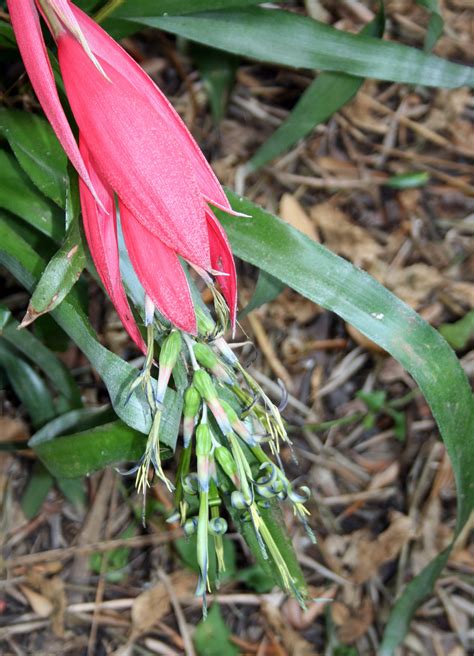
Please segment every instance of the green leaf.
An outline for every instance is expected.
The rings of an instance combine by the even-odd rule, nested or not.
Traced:
[[[0,24],[0,48],[11,49],[16,48],[16,40],[11,25],[3,21]]]
[[[194,572],[199,573],[200,569],[197,560],[197,540],[196,533],[188,538],[180,538],[175,541],[174,545],[181,559],[186,566]],[[238,571],[236,561],[236,550],[234,542],[224,535],[223,540],[225,570],[220,580],[223,581],[234,578]],[[212,588],[216,582],[216,553],[214,540],[210,539],[208,545],[208,567],[209,565],[208,578]]]
[[[23,404],[31,419],[32,423],[35,427],[40,426],[55,416],[56,413],[51,395],[43,380],[29,364],[21,358],[18,352],[2,338],[0,338],[0,366],[4,368],[11,385],[16,395]]]
[[[397,359],[415,379],[430,406],[439,428],[453,467],[458,497],[457,533],[463,528],[474,504],[474,451],[471,438],[474,433],[474,400],[467,378],[453,351],[441,336],[414,311],[370,276],[313,241],[287,224],[250,202],[228,192],[233,209],[251,216],[247,218],[218,214],[236,255],[266,271],[311,300],[336,313]],[[449,554],[449,550],[434,561],[405,589],[390,618],[384,645],[384,656],[389,655],[405,634],[399,626],[407,627],[413,612],[430,591]]]
[[[407,46],[366,36],[351,34],[297,14],[275,9],[252,8],[240,10],[228,10],[179,16],[134,18],[138,22],[151,27],[155,27],[216,48],[257,60],[294,67],[337,71],[356,76],[398,82],[448,88],[474,84],[474,72],[471,68],[450,62]]]
[[[237,571],[237,580],[245,584],[249,589],[253,590],[259,594],[264,594],[270,592],[273,588],[275,584],[274,579],[267,574],[260,565],[255,564]]]
[[[234,83],[239,60],[232,55],[210,48],[193,43],[190,54],[194,62],[196,63],[204,84],[209,100],[214,123],[218,124],[223,118]]]
[[[115,421],[75,434],[48,439],[42,439],[32,438],[28,443],[30,447],[34,449],[51,474],[58,478],[76,478],[87,475],[108,465],[129,461],[136,461],[140,458],[144,451],[146,439],[142,434],[120,421]]]
[[[20,165],[26,173],[42,193],[63,208],[65,208],[67,180],[67,159],[65,153],[49,123],[42,117],[29,112],[0,108],[0,132],[8,142]]]
[[[0,305],[0,321],[3,325],[0,328],[0,335],[7,341],[38,366],[48,378],[57,391],[67,398],[72,408],[82,406],[80,391],[76,383],[67,369],[61,361],[38,339],[30,332],[26,330],[18,330],[18,322],[10,316],[8,311],[5,307]]]
[[[385,182],[385,186],[387,186],[396,189],[406,189],[417,188],[426,185],[429,181],[430,177],[428,172],[410,172],[392,176]]]
[[[206,620],[201,621],[196,628],[193,638],[197,652],[200,656],[237,656],[239,650],[229,639],[231,633],[224,621],[218,603],[214,603],[209,612]]]
[[[55,418],[46,424],[33,435],[30,439],[31,444],[40,443],[51,440],[58,436],[63,436],[77,432],[82,432],[113,420],[115,416],[110,406],[105,406],[100,408],[83,408],[67,412]]]
[[[430,17],[427,31],[424,42],[425,51],[431,51],[432,49],[443,32],[444,26],[444,22],[441,13],[438,0],[416,0],[417,4],[427,9],[430,13]]]
[[[21,500],[21,507],[26,518],[31,519],[37,515],[47,495],[52,488],[55,480],[41,462],[36,462],[34,466]]]
[[[147,435],[151,426],[151,419],[147,402],[139,388],[129,397],[130,385],[138,374],[137,370],[101,345],[82,310],[73,289],[60,305],[50,314],[83,352],[104,382],[109,393],[112,405],[117,415],[129,426]],[[33,289],[45,267],[45,261],[31,247],[27,242],[16,235],[11,226],[0,217],[0,242],[2,246],[0,253],[0,261],[28,291]],[[166,445],[174,449],[179,429],[179,421],[182,402],[182,397],[169,389],[160,428],[160,440]]]
[[[319,124],[325,121],[343,106],[353,98],[363,83],[363,79],[340,73],[329,73],[321,73],[305,91],[287,118],[271,136],[257,151],[249,161],[248,166],[250,170],[257,170],[292,146],[300,139],[306,136]],[[385,20],[384,12],[382,8],[376,18],[362,30],[362,34],[379,37],[383,35]]]
[[[252,311],[256,309],[264,304],[273,300],[285,289],[286,285],[281,283],[281,281],[264,271],[260,270],[255,290],[251,299],[244,309],[239,312],[239,319],[243,318]]]
[[[67,232],[62,246],[49,262],[32,296],[22,325],[28,325],[41,315],[50,312],[62,302],[79,278],[86,264],[86,258],[79,217],[76,217],[71,223]]]
[[[443,337],[447,340],[452,347],[457,350],[461,350],[466,347],[470,340],[474,338],[474,310],[470,310],[466,315],[456,322],[449,324],[443,324],[439,327],[439,331]]]
[[[44,197],[31,182],[13,156],[0,149],[0,207],[20,217],[43,234],[56,240],[60,239],[63,233],[64,213]]]
[[[232,7],[243,7],[261,4],[263,0],[159,0],[126,0],[119,4],[113,12],[114,18],[125,18],[149,16],[156,16],[179,15],[197,12],[221,9]]]

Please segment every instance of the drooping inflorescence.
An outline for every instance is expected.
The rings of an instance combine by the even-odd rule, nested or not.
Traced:
[[[281,443],[291,445],[279,410],[239,361],[233,350],[218,331],[218,326],[206,311],[197,307],[198,335],[192,336],[175,329],[160,335],[161,349],[158,358],[158,379],[154,379],[151,374],[154,363],[154,334],[153,321],[148,322],[148,352],[142,371],[132,386],[142,385],[153,413],[152,426],[143,457],[135,470],[137,488],[144,493],[150,483],[149,472],[150,467],[174,496],[175,511],[168,521],[178,521],[188,536],[196,535],[196,555],[200,573],[196,594],[202,597],[204,616],[206,612],[206,591],[209,587],[209,543],[213,540],[216,557],[217,581],[225,567],[222,535],[227,531],[226,509],[242,522],[250,524],[262,558],[271,560],[282,588],[303,602],[300,585],[292,575],[278,544],[267,524],[264,511],[279,501],[288,501],[313,542],[314,536],[307,522],[308,511],[305,505],[311,492],[307,486],[296,487],[286,476],[280,455]],[[183,395],[182,428],[183,442],[174,485],[164,474],[160,457],[159,428],[165,392],[173,370],[178,362],[184,363],[187,373],[188,385]]]

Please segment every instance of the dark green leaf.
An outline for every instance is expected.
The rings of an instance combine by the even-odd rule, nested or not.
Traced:
[[[297,14],[274,9],[252,8],[252,9],[221,11],[179,16],[135,18],[136,22],[165,30],[204,44],[253,59],[294,67],[337,71],[361,77],[447,88],[474,84],[474,69],[450,62],[407,46],[366,36],[350,34]]]
[[[151,419],[147,403],[142,392],[139,388],[129,397],[130,385],[139,373],[136,369],[108,350],[99,343],[82,310],[73,289],[66,299],[50,314],[85,354],[106,385],[115,412],[127,425],[143,433],[148,433],[151,426]],[[0,263],[7,267],[22,285],[29,290],[33,289],[45,266],[44,260],[23,240],[18,238],[7,222],[0,217],[0,242],[2,246],[0,253]],[[160,441],[174,450],[178,433],[182,399],[179,395],[169,389],[160,428]]]
[[[87,499],[84,487],[84,482],[82,478],[73,478],[67,479],[60,478],[55,481],[57,486],[67,500],[75,507],[79,509],[83,509],[86,507]]]
[[[239,319],[243,318],[252,311],[266,303],[273,300],[285,289],[286,285],[270,274],[262,270],[259,273],[256,287],[253,295],[251,299],[244,309],[239,312]]]
[[[175,546],[181,559],[186,566],[193,571],[199,573],[199,567],[196,554],[197,546],[196,533],[188,538],[180,538],[175,541]],[[221,581],[234,578],[237,572],[236,555],[236,550],[234,542],[224,535],[223,542],[225,569],[224,575],[221,577]],[[213,588],[216,582],[216,556],[214,540],[210,539],[208,545],[208,563],[209,569],[208,574],[209,582]]]
[[[50,312],[62,302],[77,281],[86,264],[86,258],[79,218],[75,218],[70,225],[61,247],[48,264],[32,296],[22,325],[27,326],[44,313]]]
[[[120,421],[115,421],[75,434],[49,439],[40,440],[36,439],[30,440],[29,445],[38,455],[51,473],[57,478],[75,478],[89,474],[108,465],[129,461],[136,461],[140,458],[144,451],[146,440],[144,435],[126,425]]]
[[[67,158],[54,132],[47,121],[42,117],[29,112],[0,108],[0,134],[6,138],[20,165],[42,193],[63,208],[65,208],[67,180]]]
[[[191,50],[191,56],[198,68],[206,89],[210,104],[213,118],[215,123],[218,124],[224,115],[232,88],[235,80],[235,75],[238,65],[238,59],[232,55],[193,43]]]
[[[291,147],[300,139],[306,136],[319,124],[324,122],[350,100],[357,92],[363,83],[363,79],[340,73],[322,73],[315,79],[305,91],[285,121],[257,151],[249,161],[248,166],[250,170],[256,170]],[[382,9],[375,19],[362,30],[362,34],[379,37],[383,35],[385,20],[384,13]]]
[[[474,452],[470,440],[474,432],[474,401],[468,381],[454,353],[442,337],[415,312],[370,276],[252,203],[228,192],[231,202],[235,210],[248,214],[251,218],[233,217],[219,213],[223,225],[226,229],[235,253],[243,259],[265,270],[316,303],[335,312],[398,360],[415,379],[429,404],[438,425],[453,467],[458,495],[457,532],[465,525],[474,504]],[[412,614],[423,598],[431,591],[435,581],[448,556],[444,554],[440,556],[418,575],[402,595],[389,622],[388,632],[384,644],[384,656],[390,653],[406,634],[399,627],[408,625]]]
[[[37,515],[47,495],[52,488],[54,481],[51,475],[41,462],[36,462],[34,466],[26,488],[21,499],[21,507],[26,518],[31,519]]]
[[[60,239],[63,233],[64,219],[64,213],[43,196],[31,182],[13,156],[0,149],[0,207],[20,217],[45,235],[56,240]]]
[[[7,49],[13,48],[12,49],[16,47],[16,40],[11,25],[3,21],[0,24],[0,47]]]
[[[81,432],[91,429],[105,423],[111,422],[116,417],[109,405],[101,408],[83,408],[65,413],[55,418],[46,424],[31,437],[30,443],[33,447],[37,443],[42,443],[53,439],[58,436],[64,436],[72,433]]]
[[[266,574],[260,565],[256,564],[237,571],[237,580],[246,585],[249,589],[253,590],[259,594],[269,593],[273,588],[275,584],[274,579]]]
[[[72,407],[81,407],[81,396],[80,391],[70,373],[60,360],[39,340],[30,332],[26,330],[18,330],[18,322],[9,316],[8,319],[0,330],[0,335],[23,354],[38,366],[48,378],[57,391],[66,397],[69,401]],[[3,306],[0,306],[0,317],[5,317],[7,312]]]
[[[209,611],[207,619],[200,622],[196,628],[194,635],[194,642],[199,656],[237,656],[239,650],[229,639],[231,634],[221,614],[219,605],[215,602]]]
[[[431,51],[444,30],[444,22],[441,14],[438,0],[416,0],[417,4],[427,9],[430,13],[430,17],[427,32],[425,38],[424,45],[425,51]]]
[[[29,364],[21,358],[18,352],[4,339],[0,337],[0,366],[4,368],[10,383],[16,395],[23,404],[31,419],[33,425],[37,427],[43,424],[55,416],[56,413],[51,395],[43,380]]]
[[[449,324],[444,324],[439,327],[439,331],[444,338],[449,342],[451,346],[457,350],[461,350],[466,347],[470,340],[474,338],[474,310],[470,310],[466,315],[456,322]]]
[[[159,0],[124,0],[113,12],[113,16],[117,18],[125,18],[149,16],[159,16],[178,15],[235,7],[243,7],[261,4],[263,0]]]

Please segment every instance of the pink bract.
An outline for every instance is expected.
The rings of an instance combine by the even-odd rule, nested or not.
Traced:
[[[43,10],[38,0],[7,0],[13,26],[30,80],[47,117],[80,177],[81,203],[87,240],[98,272],[124,326],[135,343],[144,351],[145,346],[130,310],[120,275],[115,196],[117,196],[124,239],[131,262],[146,293],[164,316],[177,327],[189,333],[196,333],[196,318],[187,279],[178,257],[205,271],[223,272],[217,279],[230,309],[231,322],[235,324],[236,306],[236,277],[234,261],[226,235],[208,204],[232,212],[222,188],[188,129],[167,99],[144,71],[108,34],[68,0],[42,0],[43,7],[54,16],[54,25],[50,26],[57,43],[60,66],[69,102],[80,131],[80,150],[77,145],[58,97],[41,30],[38,9]]]

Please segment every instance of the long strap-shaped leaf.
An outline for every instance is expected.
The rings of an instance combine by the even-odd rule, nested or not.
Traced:
[[[369,275],[249,201],[227,192],[234,210],[250,215],[249,218],[233,217],[219,213],[219,217],[227,232],[235,254],[277,278],[314,302],[336,313],[396,358],[415,379],[430,406],[439,428],[453,467],[458,497],[457,535],[465,524],[474,505],[474,399],[466,376],[452,350],[444,339],[414,311]],[[434,560],[405,588],[390,617],[381,653],[388,656],[403,639],[412,615],[420,603],[430,592],[450,553],[448,548]]]
[[[141,24],[162,29],[210,46],[257,60],[295,67],[336,71],[361,77],[430,86],[451,88],[466,85],[474,86],[474,69],[447,61],[435,56],[407,46],[362,35],[356,35],[336,29],[307,17],[280,10],[257,8],[208,12],[182,16],[152,17],[143,17],[131,19]]]

